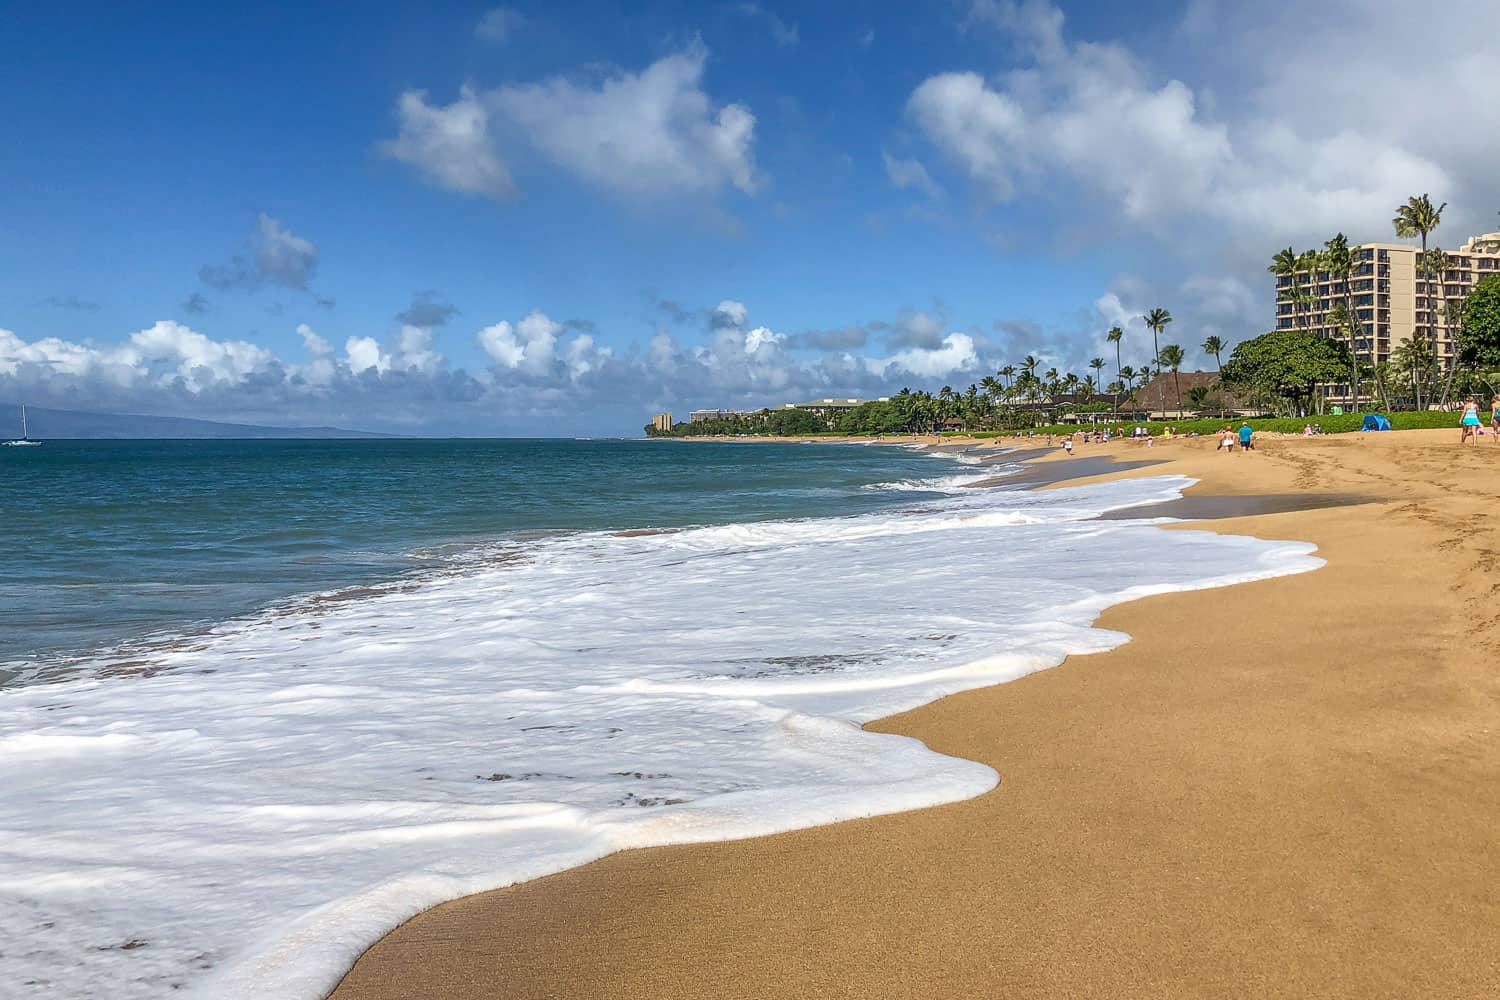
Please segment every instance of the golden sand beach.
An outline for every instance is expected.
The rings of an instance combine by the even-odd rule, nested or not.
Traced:
[[[625,852],[548,878],[444,904],[407,922],[369,950],[332,995],[339,1000],[774,997],[1224,998],[1229,997],[1476,998],[1500,997],[1500,446],[1458,448],[1456,430],[1264,440],[1255,454],[1215,455],[1211,439],[1082,447],[1079,454],[1166,461],[1109,475],[1190,474],[1197,516],[1271,510],[1187,527],[1315,542],[1329,565],[1316,572],[1224,589],[1157,596],[1108,610],[1098,624],[1134,636],[1126,645],[1006,684],[956,695],[873,726],[994,767],[1003,779],[994,792],[952,805],[749,840]],[[1335,494],[1373,498],[1360,506],[1320,506],[1295,499]],[[1260,502],[1203,500],[1221,496],[1277,498]]]

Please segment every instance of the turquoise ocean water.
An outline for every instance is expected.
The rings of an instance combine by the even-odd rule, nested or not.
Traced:
[[[539,533],[672,527],[856,513],[907,502],[920,490],[871,490],[869,485],[937,475],[941,470],[931,457],[901,449],[758,443],[532,440],[54,441],[35,449],[0,449],[0,521],[5,527],[0,554],[0,683],[104,650],[129,656],[133,644],[166,639],[303,594],[404,579],[482,558],[493,543],[519,543]]]
[[[411,914],[447,899],[562,870],[631,847],[743,837],[960,800],[995,786],[994,770],[861,725],[967,688],[1008,681],[1126,639],[1091,625],[1104,606],[1142,596],[1314,569],[1309,545],[1186,531],[1099,515],[1177,498],[1189,480],[1163,475],[1040,491],[972,487],[1006,472],[1014,458],[839,445],[514,440],[506,441],[52,442],[33,450],[0,449],[0,663],[10,663],[0,697],[0,997],[200,998],[204,1000],[319,1000],[365,947]]]

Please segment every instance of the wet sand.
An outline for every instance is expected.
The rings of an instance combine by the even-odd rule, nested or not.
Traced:
[[[1216,519],[1211,530],[1314,541],[1329,565],[1316,572],[1219,590],[1157,596],[1108,610],[1098,624],[1132,634],[1126,645],[1000,686],[959,694],[871,726],[918,737],[938,751],[990,763],[1003,778],[996,791],[958,804],[749,840],[624,852],[569,872],[439,906],[406,923],[369,950],[333,995],[341,1000],[412,998],[988,997],[1063,998],[1474,998],[1500,996],[1500,537],[1493,520],[1500,489],[1500,448],[1459,448],[1444,430],[1264,442],[1259,453],[1224,459],[1199,440],[1165,443],[1152,451],[1168,464],[1113,475],[1183,473],[1203,480],[1192,496],[1359,496],[1372,502]]]

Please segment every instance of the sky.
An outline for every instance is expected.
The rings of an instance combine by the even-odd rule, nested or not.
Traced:
[[[1492,98],[1500,2],[1453,0],[1428,8],[1390,0],[1244,4],[1235,0],[859,2],[536,3],[490,4],[26,5],[7,14],[0,82],[0,401],[69,408],[437,435],[635,435],[656,414],[966,385],[1029,354],[1082,376],[1091,357],[1115,358],[1105,331],[1123,326],[1125,365],[1146,363],[1152,341],[1139,316],[1157,306],[1175,316],[1163,341],[1184,346],[1190,368],[1208,365],[1199,346],[1211,334],[1233,343],[1271,328],[1275,301],[1265,266],[1278,247],[1312,248],[1341,230],[1354,241],[1390,240],[1393,209],[1414,193],[1448,203],[1436,245],[1500,229],[1500,102]]]

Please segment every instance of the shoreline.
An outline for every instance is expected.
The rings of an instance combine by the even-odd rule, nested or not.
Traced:
[[[1446,996],[1500,985],[1500,968],[1454,942],[1500,951],[1500,910],[1475,887],[1500,880],[1495,824],[1500,804],[1493,779],[1469,799],[1432,801],[1419,786],[1384,782],[1342,744],[1333,770],[1316,795],[1265,751],[1288,750],[1258,731],[1308,717],[1306,700],[1288,704],[1276,684],[1257,686],[1239,714],[1214,708],[1224,684],[1276,676],[1294,694],[1328,687],[1289,667],[1268,641],[1296,647],[1304,660],[1362,654],[1381,661],[1370,636],[1447,656],[1456,618],[1446,612],[1448,594],[1403,596],[1374,616],[1349,613],[1350,595],[1377,563],[1431,584],[1421,559],[1386,560],[1359,528],[1400,517],[1404,536],[1451,532],[1451,521],[1432,516],[1445,494],[1429,486],[1421,503],[1374,500],[1357,509],[1324,506],[1182,527],[1313,540],[1330,563],[1320,571],[1221,589],[1173,593],[1113,606],[1095,624],[1130,632],[1133,641],[1012,682],[953,695],[867,727],[919,738],[934,751],[990,764],[1003,776],[999,789],[960,803],[747,840],[628,851],[556,875],[441,905],[409,921],[367,951],[331,996],[345,1000],[421,995],[487,996],[500,987],[515,996],[569,996],[968,995],[1009,989],[1029,996],[1260,995],[1304,984],[1287,994],[1407,995],[1433,987]],[[1112,479],[1199,468],[1201,486],[1187,495],[1307,496],[1322,486],[1318,458],[1344,473],[1338,487],[1364,498],[1397,495],[1389,466],[1410,451],[1422,467],[1453,451],[1447,433],[1415,433],[1288,443],[1251,456],[1220,456],[1191,438],[1154,452],[1170,465],[1104,474]],[[1361,887],[1384,899],[1384,916],[1339,896],[1354,859],[1360,871],[1444,872],[1438,886],[1402,901],[1384,877]],[[1411,846],[1452,826],[1454,809],[1483,832],[1450,858],[1413,857]],[[1500,688],[1494,677],[1455,663],[1470,715],[1491,722]],[[1427,808],[1338,811],[1349,782],[1357,778],[1363,802],[1404,792]],[[1357,859],[1339,850],[1339,828],[1402,823],[1403,837],[1361,838]],[[1469,748],[1456,767],[1500,778],[1495,742]],[[1458,459],[1492,497],[1498,464],[1486,454]],[[1450,728],[1425,718],[1407,737],[1452,743]],[[1167,725],[1165,734],[1136,726],[1120,706],[1133,704]],[[1319,626],[1276,630],[1265,623],[1312,613]],[[1194,672],[1173,647],[1208,657],[1218,670]],[[1393,937],[1390,916],[1414,910],[1431,918],[1408,921]],[[1417,957],[1451,957],[1440,980]],[[1225,478],[1250,462],[1259,465],[1251,483]],[[1340,718],[1330,734],[1348,741],[1360,731]],[[1279,847],[1280,870],[1265,867],[1267,842]],[[1383,962],[1329,961],[1381,950]],[[1203,782],[1203,766],[1227,771],[1225,782]],[[1246,811],[1228,790],[1238,790],[1261,807]],[[1439,541],[1481,561],[1458,537]],[[1410,771],[1413,759],[1398,753],[1390,769]],[[1430,553],[1438,542],[1426,537],[1412,551]],[[1068,723],[1097,739],[1078,741]],[[1158,766],[1127,767],[1138,756]],[[1325,822],[1308,831],[1310,812]]]

